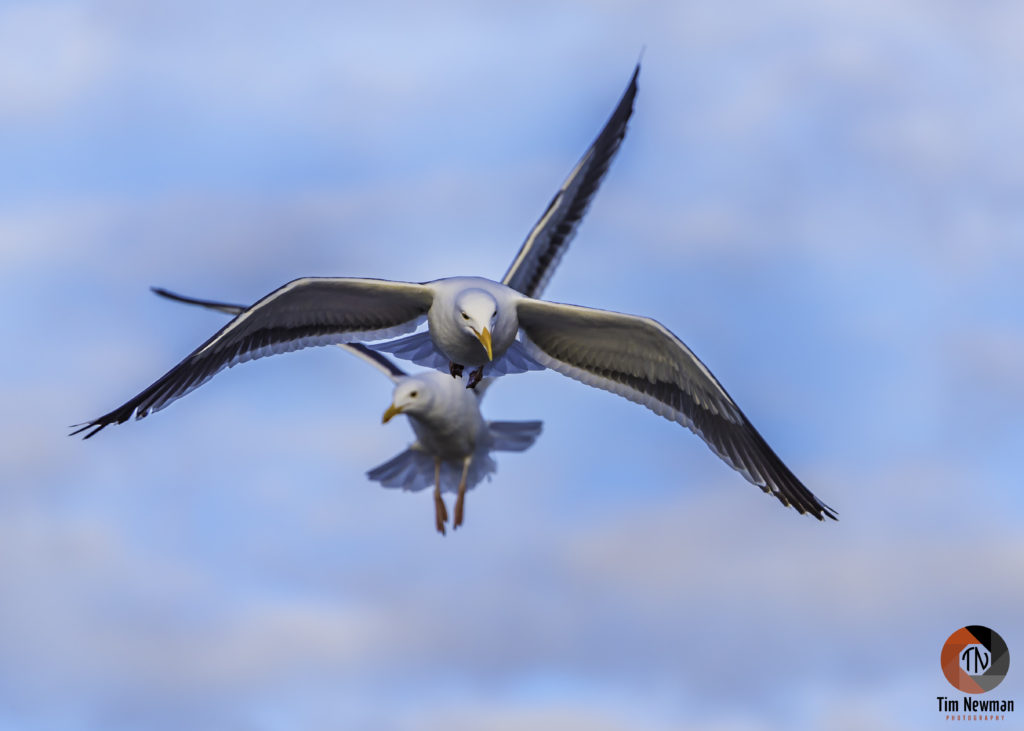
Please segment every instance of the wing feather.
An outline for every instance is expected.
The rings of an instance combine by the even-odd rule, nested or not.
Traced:
[[[572,239],[590,203],[602,181],[625,135],[628,121],[632,113],[640,67],[638,62],[627,88],[605,126],[566,179],[528,235],[501,282],[529,297],[540,296]]]
[[[302,278],[285,285],[244,310],[190,355],[135,397],[111,412],[80,426],[72,434],[90,430],[84,437],[89,438],[111,423],[122,423],[133,416],[140,418],[167,405],[203,384],[224,368],[253,359],[315,346],[392,337],[414,330],[426,314],[433,299],[433,291],[429,285],[370,279],[340,278]],[[232,306],[174,296],[179,300],[227,311]]]
[[[587,384],[616,393],[692,430],[723,460],[751,482],[799,512],[836,519],[835,511],[819,501],[781,461],[706,367],[675,335],[653,319],[523,298],[517,305],[520,326],[525,336],[523,342],[532,357],[541,364]]]
[[[354,355],[377,369],[393,381],[409,375],[383,354],[371,349],[360,343],[339,343],[338,347]],[[151,291],[160,296],[181,303],[195,305],[233,315],[239,315],[248,308],[241,305],[188,297],[157,287],[151,287]]]

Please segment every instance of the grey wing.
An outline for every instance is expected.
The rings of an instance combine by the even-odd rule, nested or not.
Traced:
[[[812,494],[782,462],[710,372],[681,340],[659,323],[651,319],[600,310],[525,299],[518,303],[519,322],[532,357],[543,365],[589,385],[616,393],[688,428],[701,437],[717,455],[751,482],[799,512],[836,519],[836,514]]]
[[[392,381],[409,375],[385,356],[360,343],[339,343],[338,347],[363,360],[383,373]],[[160,296],[177,302],[194,305],[234,315],[240,314],[246,310],[246,306],[188,297],[181,295],[159,287],[151,287],[151,291]]]
[[[540,297],[561,257],[567,249],[585,213],[625,135],[637,89],[637,79],[640,67],[638,62],[627,88],[604,128],[571,172],[527,237],[501,282],[529,297]]]
[[[425,316],[433,299],[433,291],[429,285],[370,279],[338,278],[302,278],[285,285],[246,309],[176,366],[132,399],[111,412],[80,426],[72,434],[91,429],[84,437],[89,438],[109,424],[122,423],[132,417],[141,418],[197,388],[225,368],[249,360],[308,347],[395,336],[413,330]]]
[[[449,367],[449,359],[440,352],[434,344],[429,331],[425,331],[404,337],[371,345],[373,350],[387,353],[412,362],[423,367],[447,372]]]
[[[505,375],[517,374],[537,370],[545,370],[543,366],[533,360],[522,343],[518,339],[513,341],[504,354],[486,365],[484,372],[487,377],[494,378]]]

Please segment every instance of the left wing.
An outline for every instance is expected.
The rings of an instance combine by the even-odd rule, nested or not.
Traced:
[[[638,62],[627,88],[611,116],[598,136],[571,172],[527,237],[501,282],[529,297],[540,297],[561,257],[567,249],[584,215],[625,135],[637,89],[637,78],[641,66]]]
[[[339,343],[338,347],[358,357],[379,370],[392,381],[409,375],[384,355],[360,343]],[[239,315],[247,309],[244,305],[233,304],[187,297],[159,287],[151,287],[151,291],[159,296],[181,303],[195,305],[233,315]]]
[[[616,393],[696,432],[720,458],[761,489],[802,514],[807,512],[821,520],[826,516],[836,520],[836,514],[809,491],[784,464],[748,420],[717,380],[681,340],[659,323],[651,319],[607,311],[522,298],[517,305],[520,326],[525,335],[524,342],[532,357],[543,365],[589,385]]]
[[[341,278],[302,278],[284,285],[246,309],[173,368],[137,395],[109,413],[81,425],[72,434],[90,430],[83,438],[89,438],[110,424],[123,423],[133,416],[140,418],[167,405],[202,385],[223,369],[250,360],[309,347],[396,336],[414,330],[425,317],[432,303],[434,290],[431,285],[373,279]]]

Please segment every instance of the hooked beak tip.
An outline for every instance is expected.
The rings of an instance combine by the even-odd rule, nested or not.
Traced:
[[[382,417],[382,424],[388,423],[392,418],[398,414],[402,413],[402,409],[392,404],[384,413]]]
[[[491,334],[488,328],[485,327],[477,336],[479,340],[485,349],[489,361],[493,361],[492,341]]]

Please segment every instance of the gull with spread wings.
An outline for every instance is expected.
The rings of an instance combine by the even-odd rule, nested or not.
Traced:
[[[386,423],[399,414],[406,415],[417,438],[407,449],[386,462],[368,471],[367,476],[385,488],[401,488],[407,491],[418,491],[434,484],[435,527],[443,536],[449,515],[441,492],[456,492],[452,526],[455,530],[463,524],[465,495],[485,478],[489,478],[498,468],[490,453],[498,451],[522,452],[531,447],[542,429],[542,421],[485,421],[479,407],[487,387],[494,379],[486,379],[477,389],[468,389],[458,380],[435,370],[412,374],[406,373],[386,356],[359,343],[343,343],[338,346],[379,370],[394,383],[392,402],[383,415],[382,422]],[[203,307],[238,316],[248,308],[238,305],[186,297],[155,287],[154,293],[172,300]]]
[[[413,332],[425,318],[429,329],[415,336],[416,357],[436,360],[435,352],[421,353],[427,343],[447,360],[453,377],[471,365],[470,387],[482,377],[485,365],[503,366],[499,373],[527,370],[534,363],[624,397],[692,430],[727,464],[782,503],[821,520],[837,516],[796,478],[751,424],[719,382],[683,342],[660,323],[650,318],[539,300],[539,296],[572,237],[623,138],[636,94],[638,64],[624,95],[598,137],[577,164],[527,238],[501,283],[480,277],[454,277],[419,283],[359,278],[302,278],[284,285],[246,309],[171,370],[122,406],[79,427],[89,438],[110,424],[143,417],[197,388],[225,368],[252,359],[313,346],[388,338]]]

